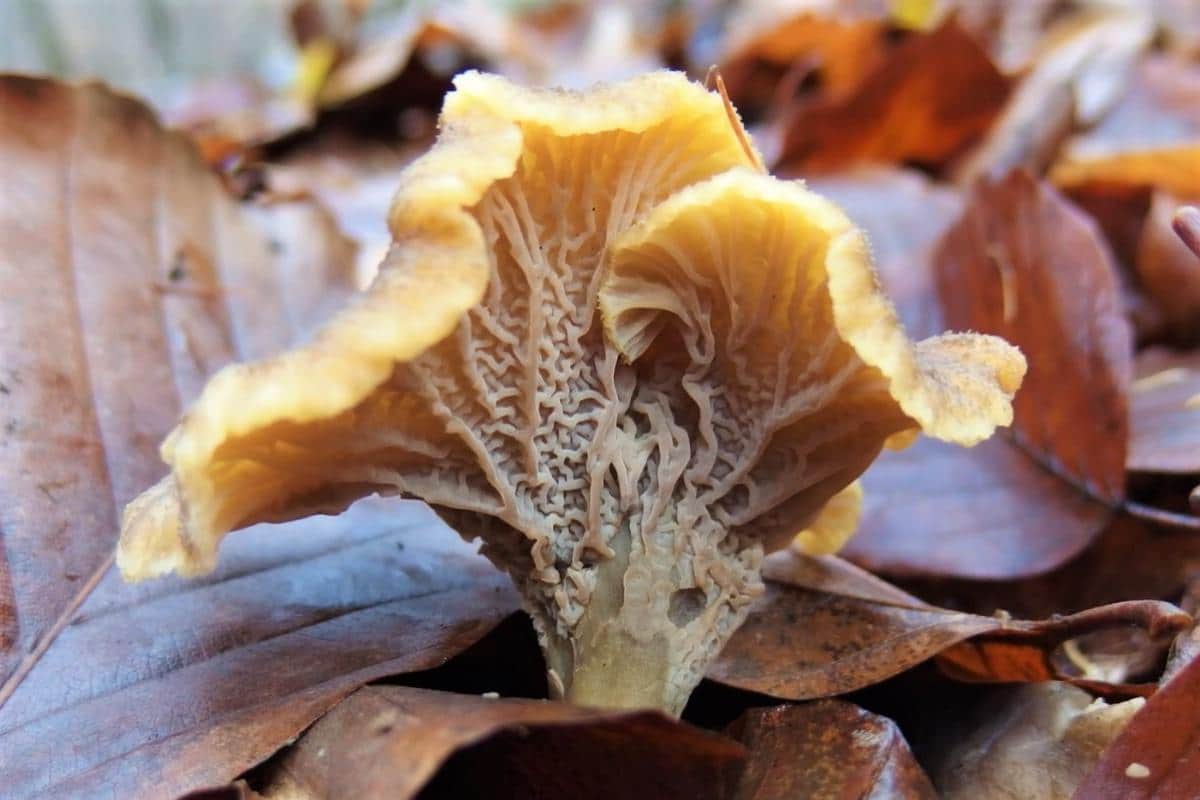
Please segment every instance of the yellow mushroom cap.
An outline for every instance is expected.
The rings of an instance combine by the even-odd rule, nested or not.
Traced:
[[[523,89],[493,75],[462,74],[445,102],[438,143],[405,172],[388,218],[394,242],[372,286],[301,347],[259,362],[230,366],[216,375],[162,447],[171,475],[127,508],[118,559],[127,578],[211,570],[221,536],[240,526],[338,509],[376,490],[420,497],[483,535],[492,558],[547,585],[565,614],[588,597],[588,569],[612,555],[612,536],[621,526],[673,536],[676,580],[705,590],[751,581],[757,564],[717,567],[735,541],[779,548],[861,473],[884,445],[915,430],[970,445],[1011,420],[1011,398],[1025,371],[1020,352],[992,336],[949,335],[914,344],[907,339],[874,276],[865,239],[836,207],[798,184],[764,176],[720,98],[676,73],[661,72],[585,92]]]

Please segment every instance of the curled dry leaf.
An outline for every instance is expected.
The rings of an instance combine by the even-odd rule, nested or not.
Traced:
[[[558,798],[572,796],[603,797],[728,798],[746,751],[733,740],[680,723],[657,712],[612,712],[547,701],[481,697],[394,686],[373,686],[360,689],[332,710],[269,767],[270,776],[260,791],[267,800],[318,798],[366,800],[420,797]]]
[[[1173,340],[1194,344],[1200,336],[1200,257],[1193,253],[1172,227],[1176,211],[1183,205],[1178,199],[1161,191],[1154,191],[1148,213],[1145,218],[1138,245],[1136,260],[1136,269],[1139,285],[1159,312]],[[1194,195],[1200,197],[1200,172],[1194,186]]]
[[[0,536],[0,705],[42,651],[102,572],[115,543],[119,509],[147,482],[162,474],[156,443],[211,372],[238,357],[262,357],[284,346],[352,288],[350,247],[307,206],[292,204],[251,211],[234,203],[185,138],[165,131],[143,105],[98,87],[70,87],[47,80],[6,76],[0,84],[0,303]],[[274,236],[297,228],[314,232],[303,251]]]
[[[913,34],[886,55],[882,62],[847,95],[809,102],[801,101],[789,113],[778,167],[795,171],[802,169],[827,171],[862,162],[912,162],[938,167],[955,156],[985,132],[1009,95],[1010,82],[997,69],[980,43],[951,19],[929,34]]]
[[[1200,259],[1200,208],[1193,206],[1185,206],[1177,210],[1172,221],[1172,227],[1175,232],[1184,243],[1196,256]]]
[[[466,537],[482,536],[485,554],[513,577],[537,626],[555,695],[592,704],[659,706],[676,714],[760,589],[762,553],[783,547],[896,436],[908,438],[920,430],[953,443],[973,444],[1007,421],[1025,366],[1019,352],[995,337],[957,334],[910,342],[877,284],[863,237],[834,205],[801,186],[762,175],[738,121],[720,97],[674,73],[660,72],[582,93],[524,90],[494,76],[464,73],[445,102],[440,141],[405,171],[389,218],[395,243],[372,286],[301,349],[219,373],[163,446],[173,475],[130,505],[118,559],[129,577],[211,569],[221,537],[248,523],[336,509],[373,490],[414,495],[431,502]]]
[[[1123,313],[1112,256],[1092,222],[1050,188],[1019,171],[996,183],[981,182],[970,198],[964,216],[945,234],[935,257],[935,279],[948,327],[995,333],[1019,344],[1029,361],[1030,373],[1015,405],[1012,436],[962,452],[953,452],[935,442],[921,442],[908,451],[884,454],[864,477],[865,504],[861,534],[851,541],[846,554],[872,569],[896,574],[1007,579],[1050,571],[1079,553],[1101,531],[1124,496],[1132,346],[1130,330]]]
[[[1137,378],[1131,386],[1131,437],[1127,465],[1130,470],[1143,472],[1195,474],[1200,472],[1200,378],[1200,359],[1195,352],[1181,353],[1155,348],[1140,352],[1135,363]]]
[[[1118,696],[1148,695],[1154,692],[1154,685],[1126,683],[1127,669],[1105,670],[1085,662],[1087,657],[1078,647],[1091,635],[1118,631],[1126,636],[1135,628],[1143,640],[1121,654],[1129,661],[1147,652],[1156,662],[1173,636],[1190,625],[1187,614],[1173,605],[1156,601],[1126,601],[1084,610],[1063,619],[1069,620],[1070,630],[1017,623],[1012,630],[1004,628],[948,649],[938,655],[938,664],[944,673],[961,681],[984,682],[1033,682],[1059,680],[1074,684],[1099,694]],[[1056,657],[1058,644],[1076,651],[1076,659]]]
[[[844,798],[851,800],[931,800],[937,796],[929,780],[914,758],[898,727],[890,720],[843,701],[821,700],[809,703],[748,710],[726,731],[748,746],[750,754],[735,795],[740,800],[789,800],[793,798]]]
[[[833,696],[870,686],[944,652],[950,664],[963,666],[951,676],[970,680],[1001,681],[1042,680],[1059,677],[1049,655],[1058,644],[1086,632],[1113,627],[1140,626],[1160,640],[1188,627],[1192,618],[1171,604],[1154,601],[1128,602],[1041,621],[1013,620],[1002,614],[986,617],[931,606],[835,557],[816,558],[784,553],[770,557],[765,570],[767,591],[711,669],[707,677],[735,687],[792,700]],[[1019,655],[1020,669],[1003,669],[991,656],[998,647]]]
[[[930,769],[938,790],[946,800],[1010,800],[1014,798],[1038,798],[1042,800],[1068,800],[1102,752],[1146,701],[1137,698],[1112,705],[1094,699],[1082,689],[1060,683],[1049,682],[1002,689],[976,712],[973,722],[958,742],[939,754]]]
[[[1120,798],[1124,800],[1140,800],[1152,798],[1188,798],[1200,795],[1200,700],[1200,658],[1194,658],[1170,677],[1126,725],[1121,733],[1103,753],[1099,761],[1078,787],[1074,795],[1077,800],[1096,798]]]
[[[248,530],[227,548],[221,569],[199,582],[168,581],[130,588],[111,572],[0,713],[0,764],[5,797],[91,798],[106,793],[130,797],[169,796],[230,781],[277,750],[347,694],[366,682],[390,675],[436,667],[480,639],[519,604],[506,580],[417,503],[366,500],[340,518],[320,518]]]

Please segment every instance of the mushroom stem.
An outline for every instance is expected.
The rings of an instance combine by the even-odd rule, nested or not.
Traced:
[[[546,661],[552,696],[578,704],[610,708],[654,708],[678,717],[711,661],[744,618],[749,602],[761,587],[755,557],[752,579],[736,587],[712,584],[707,592],[694,585],[689,567],[680,562],[675,547],[655,547],[647,542],[655,536],[634,536],[626,524],[609,542],[613,555],[596,567],[595,582],[586,607],[575,624],[565,628],[555,616],[554,607],[542,601],[528,583],[524,587]],[[734,551],[715,571],[729,575],[746,568],[735,563],[739,556]]]
[[[680,715],[694,686],[682,686],[671,678],[675,670],[668,642],[660,636],[645,642],[639,642],[620,630],[608,629],[612,632],[594,641],[587,658],[578,664],[565,693],[565,699],[575,704],[613,708],[657,708],[674,716]]]

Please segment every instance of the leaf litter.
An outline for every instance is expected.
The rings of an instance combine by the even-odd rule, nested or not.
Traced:
[[[120,506],[164,471],[154,450],[173,420],[223,363],[273,353],[303,337],[370,273],[385,240],[388,175],[423,148],[441,95],[428,64],[453,65],[441,45],[528,82],[582,84],[670,63],[701,77],[720,54],[729,93],[785,176],[806,178],[869,233],[879,269],[911,336],[964,328],[1002,334],[1022,347],[1031,367],[1010,435],[962,452],[929,441],[886,455],[866,474],[862,528],[845,555],[904,584],[906,592],[834,559],[783,554],[768,562],[766,592],[679,723],[644,715],[591,714],[553,704],[528,711],[512,700],[517,729],[486,727],[491,699],[425,694],[431,722],[414,722],[417,739],[443,725],[438,708],[481,730],[482,744],[449,743],[412,789],[453,793],[470,767],[511,769],[512,786],[552,788],[566,771],[593,770],[596,752],[645,751],[629,776],[656,775],[720,752],[692,796],[770,797],[839,790],[862,796],[980,796],[1006,756],[1001,746],[979,750],[975,768],[944,772],[953,750],[932,748],[905,716],[888,720],[890,686],[935,664],[924,685],[929,711],[989,741],[988,727],[1009,719],[1004,741],[1037,740],[1039,725],[999,711],[1006,691],[985,682],[1024,682],[1057,698],[1149,696],[1128,722],[1075,755],[1072,776],[1045,797],[1194,795],[1187,683],[1195,668],[1187,617],[1173,607],[1200,578],[1188,493],[1195,484],[1195,317],[1186,204],[1195,201],[1191,88],[1199,74],[1186,10],[1079,2],[1055,13],[967,3],[953,22],[945,4],[856,4],[799,18],[743,7],[754,35],[737,34],[736,14],[688,8],[681,14],[503,12],[487,39],[447,18],[361,83],[387,14],[316,27],[298,48],[315,112],[296,122],[193,128],[196,144],[163,129],[143,106],[100,89],[6,77],[0,149],[5,168],[0,376],[5,562],[0,568],[0,662],[7,676],[0,713],[0,757],[13,794],[92,795],[98,787],[177,794],[241,779],[241,797],[269,790],[273,775],[321,775],[304,766],[363,684],[437,666],[471,646],[518,606],[505,581],[418,506],[367,500],[340,518],[257,527],[230,540],[229,559],[211,579],[127,588],[107,568]],[[996,701],[980,719],[962,718],[937,700],[963,680]],[[356,771],[348,754],[318,796],[333,796],[388,774],[386,762]],[[935,79],[959,49],[987,76],[960,84]],[[266,178],[240,201],[204,163]],[[567,738],[536,729],[544,714],[571,721]],[[620,55],[584,59],[574,75],[560,64],[577,49]],[[337,69],[311,71],[326,42],[336,43]],[[369,745],[376,732],[342,734],[347,748]],[[1172,636],[1178,635],[1167,672],[1155,694]],[[410,20],[383,37],[426,29]]]

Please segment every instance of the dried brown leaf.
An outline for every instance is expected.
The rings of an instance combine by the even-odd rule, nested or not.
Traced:
[[[736,800],[787,800],[791,798],[842,798],[846,800],[924,800],[937,797],[928,778],[914,758],[899,728],[890,720],[843,701],[821,700],[810,703],[747,710],[733,725],[730,732],[747,746],[751,754],[738,786]]]
[[[1184,243],[1196,256],[1200,259],[1200,210],[1194,206],[1187,206],[1177,210],[1172,221],[1172,227],[1175,232]]]
[[[218,159],[246,144],[271,140],[292,133],[311,122],[312,107],[283,89],[299,70],[299,55],[289,37],[282,3],[100,3],[50,2],[31,5],[6,4],[0,11],[5,38],[0,44],[0,73],[53,74],[63,78],[98,80],[146,99],[172,128],[184,128],[199,139],[206,157]]]
[[[1181,353],[1155,348],[1141,352],[1136,359],[1136,378],[1131,387],[1131,435],[1127,466],[1132,471],[1190,474],[1200,473],[1200,408],[1194,400],[1200,393],[1200,355],[1194,352]]]
[[[800,103],[789,113],[779,166],[790,169],[833,170],[858,162],[914,162],[932,166],[942,165],[985,132],[1009,95],[1010,81],[999,72],[981,45],[952,19],[929,34],[913,34],[893,50],[850,95]]]
[[[279,161],[264,165],[265,179],[270,196],[294,197],[313,196],[336,218],[338,227],[359,245],[356,274],[358,286],[367,286],[391,243],[391,237],[387,227],[387,213],[403,168],[430,145],[429,131],[414,141],[396,145],[361,140],[336,131],[332,131],[289,153]]]
[[[399,98],[402,102],[392,106],[437,109],[442,96],[450,87],[450,77],[465,66],[484,64],[483,46],[468,34],[462,19],[435,12],[397,13],[374,28],[383,30],[379,36],[363,36],[346,46],[350,51],[334,65],[317,91],[315,101],[320,108],[329,109],[352,103],[381,105]],[[478,22],[496,24],[505,22],[497,15]]]
[[[725,53],[720,59],[721,69],[731,96],[741,113],[752,120],[768,116],[779,102],[792,100],[787,90],[795,91],[802,80],[815,76],[819,80],[822,96],[829,98],[841,98],[853,91],[877,66],[885,56],[885,26],[880,18],[844,18],[806,13],[768,25],[765,29],[730,30]]]
[[[1128,394],[1132,345],[1110,253],[1092,222],[1054,191],[1019,171],[1002,181],[978,185],[962,218],[946,233],[935,254],[935,278],[948,328],[996,333],[1020,346],[1031,369],[1016,399],[1012,435],[955,453],[934,442],[919,442],[907,451],[885,453],[864,476],[865,509],[860,535],[850,542],[846,554],[871,569],[901,575],[1009,579],[1051,571],[1082,551],[1112,518],[1113,508],[1123,501],[1128,430]]]
[[[947,0],[933,4],[909,3],[910,6],[932,6],[955,14],[964,28],[988,43],[989,50],[997,64],[1008,74],[1014,74],[1026,69],[1036,56],[1046,30],[1057,8],[1056,0],[1024,0],[1018,4],[1006,0]]]
[[[170,795],[230,781],[271,754],[356,687],[379,677],[434,667],[478,640],[518,605],[507,581],[419,504],[369,500],[337,518],[314,518],[282,526],[260,526],[239,536],[217,574],[199,581],[172,580],[131,588],[111,573],[0,713],[0,773],[5,776],[5,796],[94,797],[101,790],[124,796]]]
[[[212,371],[235,358],[267,354],[290,341],[351,287],[347,243],[328,229],[309,245],[340,259],[314,264],[312,252],[298,252],[273,236],[281,231],[312,226],[312,208],[291,205],[252,213],[238,207],[183,137],[165,131],[142,104],[96,87],[73,88],[50,81],[10,76],[0,79],[0,160],[5,176],[0,192],[0,418],[0,524],[5,544],[0,571],[0,686],[23,662],[25,670],[89,587],[115,546],[119,509],[146,483],[163,473],[156,446],[182,407]]]
[[[1094,224],[1054,190],[1017,171],[1001,182],[979,188],[964,217],[943,240],[935,266],[939,291],[949,327],[984,331],[1006,336],[1023,350],[1029,360],[1029,374],[1015,403],[1014,430],[1016,441],[1044,466],[1103,501],[1114,503],[1123,498],[1128,428],[1128,387],[1132,372],[1132,343],[1129,325],[1124,319],[1112,256]]]
[[[360,690],[335,707],[275,763],[270,785],[262,790],[266,798],[394,798],[427,797],[558,798],[569,796],[610,797],[727,798],[746,751],[734,741],[678,722],[654,711],[614,712],[540,700],[490,698],[392,686],[371,686]]]
[[[479,637],[513,607],[512,596],[486,565],[429,516],[411,519],[413,530],[396,534],[411,510],[304,522],[293,536],[252,535],[223,573],[203,584],[160,583],[134,591],[107,569],[116,538],[119,510],[143,484],[163,474],[156,444],[210,373],[236,358],[268,355],[303,333],[352,288],[353,249],[324,214],[301,202],[249,208],[235,203],[186,138],[165,131],[142,104],[96,87],[70,87],[43,79],[0,77],[0,290],[0,536],[0,766],[6,797],[170,793],[228,781],[289,739],[343,694],[377,675],[435,665]],[[416,531],[435,537],[398,550]]]
[[[1004,628],[950,648],[938,655],[938,664],[944,673],[960,681],[993,683],[1063,681],[1086,688],[1098,694],[1123,696],[1153,694],[1154,686],[1125,683],[1125,672],[1111,676],[1101,673],[1093,677],[1087,673],[1079,674],[1078,665],[1055,657],[1056,645],[1074,642],[1087,635],[1117,631],[1128,633],[1131,629],[1140,632],[1152,643],[1165,644],[1172,636],[1190,625],[1189,616],[1172,605],[1155,601],[1126,601],[1083,611],[1066,618],[1052,617],[1051,622],[1069,618],[1072,629],[1068,634],[1051,626],[1036,631],[1019,623],[1011,630]]]
[[[1188,582],[1200,575],[1200,538],[1191,530],[1155,526],[1144,520],[1121,513],[1083,553],[1059,569],[1036,577],[1005,581],[952,580],[942,579],[906,580],[903,585],[922,597],[934,599],[941,605],[986,614],[1000,608],[1022,617],[1037,617],[1060,613],[1070,613],[1110,603],[1151,597],[1176,598]]]
[[[1157,308],[1173,339],[1191,343],[1200,338],[1200,257],[1193,253],[1173,228],[1173,219],[1182,202],[1165,192],[1155,190],[1141,232],[1136,259],[1136,271],[1140,286]],[[1200,196],[1200,175],[1196,181],[1195,192]]]
[[[1013,620],[1002,614],[990,617],[960,613],[927,604],[835,557],[812,558],[785,553],[770,557],[764,573],[768,579],[767,592],[727,646],[707,677],[732,686],[791,700],[833,696],[869,686],[908,669],[969,639],[975,653],[992,644],[1021,648],[1023,670],[960,670],[956,675],[973,680],[1038,680],[1059,677],[1049,655],[1060,642],[1094,630],[1132,625],[1144,628],[1157,639],[1173,634],[1189,625],[1192,618],[1170,604],[1152,601],[1122,603],[1040,621]],[[1036,674],[1028,667],[1035,662],[1040,667]]]
[[[966,450],[923,438],[904,451],[884,452],[863,477],[864,503],[859,532],[842,551],[846,557],[870,569],[904,577],[949,576],[988,580],[1002,580],[1045,572],[1074,558],[1106,524],[1113,514],[1108,507],[1066,485],[1064,481],[1035,463],[1025,452],[999,437]]]

